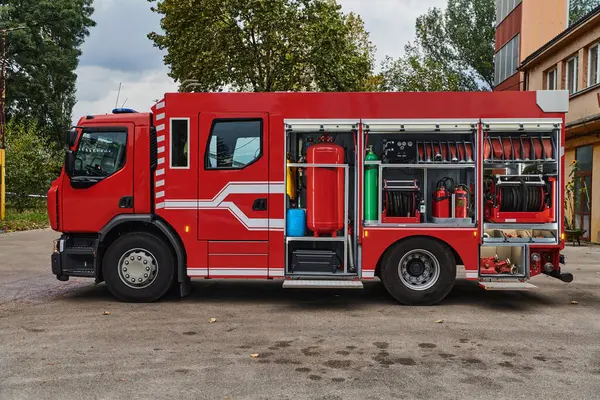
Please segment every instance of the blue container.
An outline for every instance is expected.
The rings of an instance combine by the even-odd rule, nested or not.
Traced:
[[[286,228],[286,232],[288,237],[301,237],[305,236],[306,228],[306,209],[288,209],[287,212]]]

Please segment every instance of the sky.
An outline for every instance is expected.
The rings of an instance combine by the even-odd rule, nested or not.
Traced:
[[[150,11],[151,4],[146,0],[94,0],[95,12],[93,18],[98,25],[90,30],[90,34],[82,48],[82,55],[77,73],[77,103],[73,112],[73,120],[77,121],[83,115],[108,113],[115,107],[120,83],[122,87],[118,105],[133,108],[139,111],[148,111],[157,99],[161,99],[165,93],[177,90],[177,86],[168,76],[168,68],[163,63],[163,53],[146,37],[149,32],[160,30],[160,16]],[[352,11],[361,15],[370,34],[371,40],[377,47],[377,65],[387,56],[398,57],[403,53],[404,45],[414,38],[414,27],[416,18],[432,7],[443,7],[447,0],[338,0],[346,13]]]

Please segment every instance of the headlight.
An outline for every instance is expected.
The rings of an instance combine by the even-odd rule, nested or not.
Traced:
[[[554,271],[554,265],[551,263],[546,263],[544,266],[544,270],[546,273],[550,273]]]
[[[531,256],[532,261],[536,262],[536,263],[540,261],[541,259],[541,258],[540,254],[536,253],[533,253]]]

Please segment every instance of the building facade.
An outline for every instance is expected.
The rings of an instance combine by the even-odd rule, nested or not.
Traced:
[[[570,92],[569,111],[566,118],[566,156],[567,174],[571,173],[572,160],[577,160],[579,170],[575,174],[580,178],[573,181],[578,182],[585,190],[571,217],[575,226],[586,231],[583,238],[600,243],[600,64],[599,60],[600,46],[600,6],[583,18],[565,30],[524,59],[520,68],[526,90],[566,90]]]
[[[523,75],[518,69],[522,61],[551,39],[567,28],[568,15],[568,0],[495,0],[496,6],[495,64],[495,91],[513,90],[523,90]]]

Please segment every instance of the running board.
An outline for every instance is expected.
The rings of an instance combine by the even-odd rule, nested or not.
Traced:
[[[525,282],[479,282],[479,286],[487,290],[498,290],[496,291],[504,290],[508,291],[529,290],[534,290],[539,288],[532,284]]]
[[[363,289],[363,282],[356,280],[310,280],[303,279],[299,280],[288,280],[284,281],[282,287],[285,288],[316,289]]]

